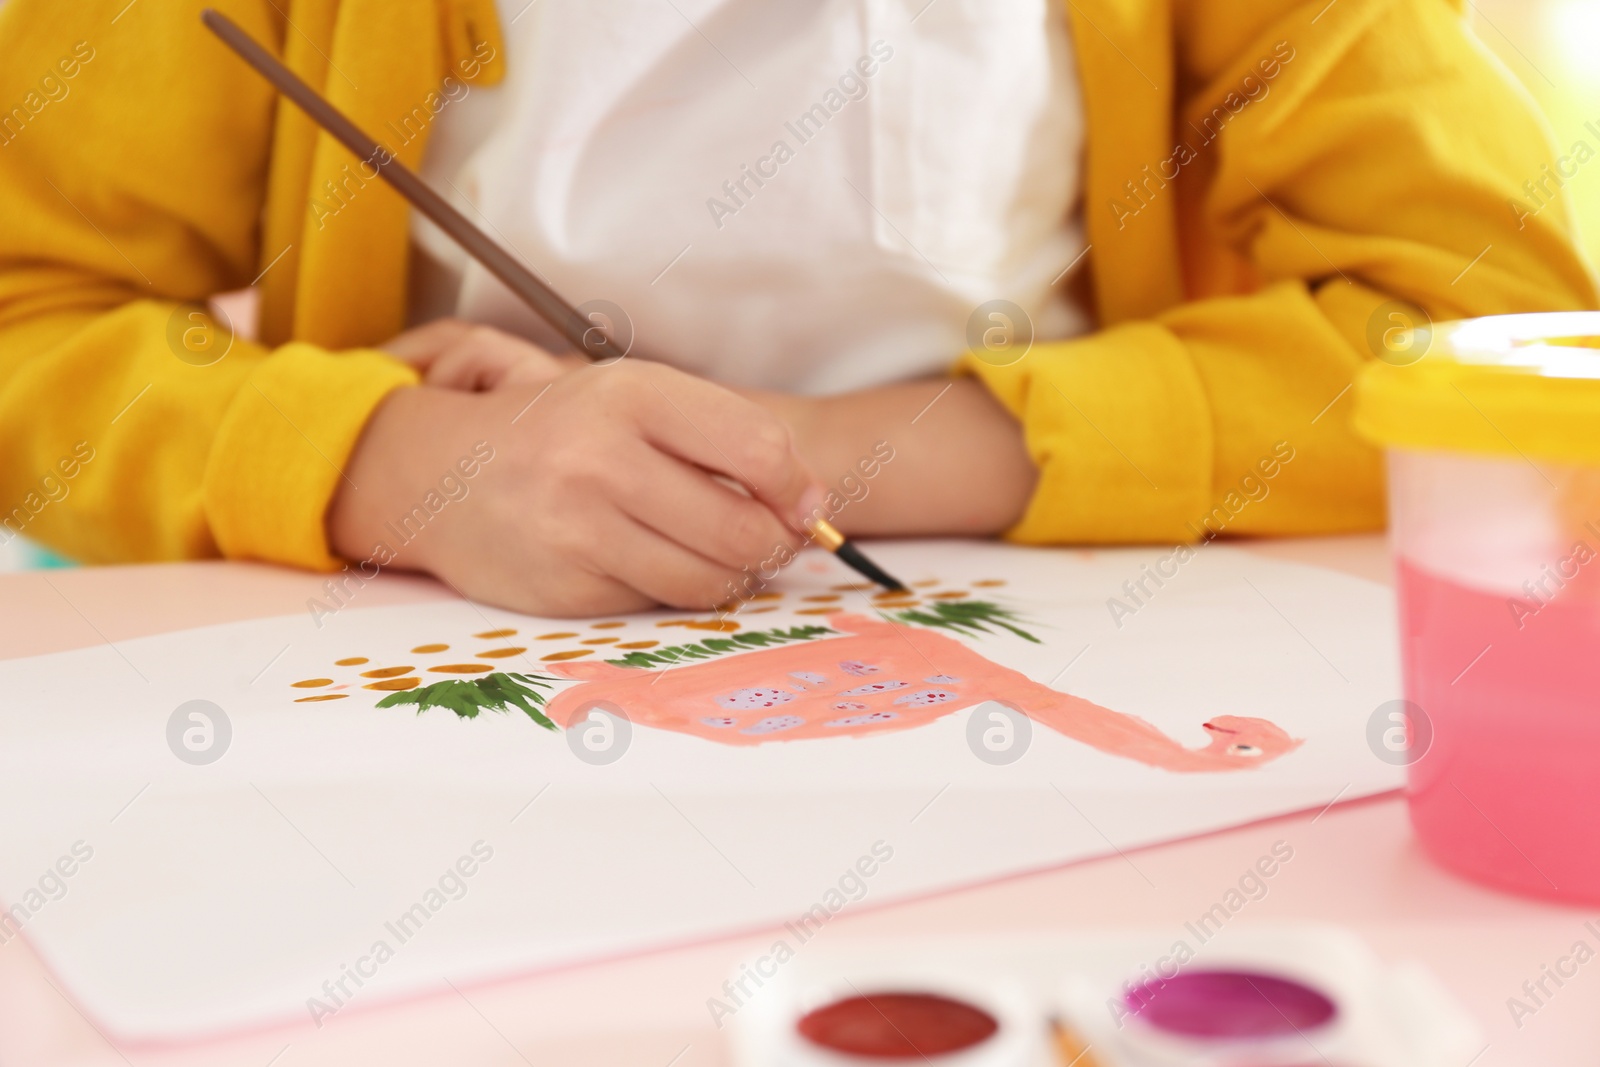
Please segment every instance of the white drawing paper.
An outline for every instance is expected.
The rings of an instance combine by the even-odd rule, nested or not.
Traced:
[[[913,587],[911,597],[877,597],[828,555],[810,553],[732,616],[676,612],[584,621],[536,619],[464,602],[363,609],[358,593],[345,605],[0,663],[0,901],[0,939],[22,933],[99,1026],[125,1040],[185,1039],[473,983],[871,906],[1394,789],[1403,773],[1368,749],[1368,719],[1400,694],[1391,591],[1360,578],[1211,545],[1195,550],[1035,550],[987,543],[875,543],[872,555]]]

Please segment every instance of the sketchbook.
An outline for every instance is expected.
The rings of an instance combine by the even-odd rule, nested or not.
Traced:
[[[1399,788],[1404,772],[1369,749],[1369,720],[1400,693],[1391,591],[1360,578],[1211,545],[1185,550],[1042,550],[985,543],[875,543],[872,553],[911,587],[898,596],[868,589],[828,555],[810,552],[754,597],[715,613],[666,612],[578,621],[531,618],[463,601],[364,609],[358,591],[308,604],[305,612],[0,663],[0,902],[0,941],[24,936],[95,1023],[125,1041],[189,1039],[262,1024],[316,1022],[392,999],[763,928],[813,931],[843,913]]]

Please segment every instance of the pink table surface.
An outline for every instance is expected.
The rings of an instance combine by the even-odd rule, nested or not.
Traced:
[[[1597,943],[1584,926],[1597,912],[1504,896],[1455,879],[1431,864],[1414,845],[1401,798],[1388,796],[1277,819],[1207,836],[907,903],[874,908],[870,898],[832,920],[811,944],[890,936],[1142,929],[1181,935],[1184,923],[1202,914],[1277,840],[1290,842],[1296,855],[1271,882],[1266,896],[1245,906],[1231,924],[1316,920],[1341,924],[1362,935],[1385,959],[1424,961],[1482,1024],[1488,1044],[1470,1066],[1593,1064],[1600,1041],[1600,961],[1586,965],[1534,1014],[1514,1023],[1506,1002],[1579,940]],[[316,1064],[627,1064],[639,1067],[700,1067],[729,1061],[724,1042],[705,1006],[733,965],[771,945],[770,935],[758,934],[465,990],[401,1004],[341,1012],[319,1030],[305,1024],[197,1046],[117,1049],[81,1014],[21,938],[0,947],[0,1066],[133,1064],[139,1067],[304,1067]],[[0,659],[31,655],[226,621],[298,612],[321,583],[315,576],[253,564],[200,563],[0,575]],[[1260,543],[1249,549],[1388,582],[1390,568],[1380,539],[1365,537]],[[409,603],[452,597],[429,580],[387,575],[362,591],[367,605]]]

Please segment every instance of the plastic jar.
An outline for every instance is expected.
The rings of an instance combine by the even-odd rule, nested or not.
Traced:
[[[1411,820],[1422,845],[1438,862],[1473,879],[1515,891],[1571,901],[1600,902],[1600,312],[1491,317],[1415,330],[1358,379],[1355,422],[1360,433],[1387,449],[1391,540],[1397,569],[1403,666],[1411,744],[1408,796]]]

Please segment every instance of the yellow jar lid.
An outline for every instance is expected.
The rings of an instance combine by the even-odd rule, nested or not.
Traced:
[[[1496,316],[1397,331],[1378,344],[1380,358],[1362,370],[1357,379],[1354,427],[1368,440],[1389,448],[1527,457],[1582,464],[1600,464],[1600,311]]]

